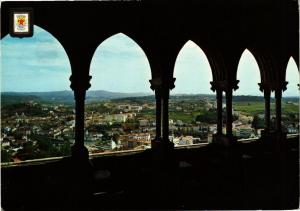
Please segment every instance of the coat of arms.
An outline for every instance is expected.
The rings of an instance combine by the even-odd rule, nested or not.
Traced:
[[[28,32],[28,14],[26,13],[22,14],[14,14],[14,31],[17,32]]]

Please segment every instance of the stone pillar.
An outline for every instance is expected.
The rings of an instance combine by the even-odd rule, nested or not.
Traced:
[[[173,88],[175,86],[174,85],[169,85],[172,84],[167,81],[163,83],[163,82],[162,78],[155,78],[151,80],[150,81],[151,85],[151,89],[155,91],[156,105],[156,142],[159,141],[166,143],[170,142],[169,141],[169,111],[168,107],[169,97],[169,90]],[[173,84],[174,84],[175,79],[173,79]]]
[[[90,87],[90,83],[89,82],[91,78],[90,76],[85,80],[80,77],[72,75],[70,78],[71,82],[71,87],[74,92],[75,104],[75,142],[73,146],[72,147],[72,157],[81,160],[88,160],[88,151],[87,149],[84,145],[84,124],[85,104],[85,100],[86,90]]]
[[[233,120],[232,115],[232,89],[228,88],[225,92],[226,92],[226,134],[227,136],[231,136],[233,135],[232,132],[232,124]]]
[[[161,98],[161,94],[159,89],[156,89],[155,91],[156,107],[156,139],[162,138],[161,137],[162,133],[161,129],[162,131],[162,123],[161,125],[162,118],[162,114],[161,110],[162,110]]]
[[[151,85],[150,88],[155,92],[156,106],[156,133],[155,140],[152,141],[152,148],[155,143],[155,142],[162,141],[162,103],[162,82],[161,78],[155,78],[151,80],[149,80],[149,81]]]
[[[222,116],[222,102],[223,94],[221,89],[217,89],[216,92],[217,108],[217,135],[222,135],[222,127],[223,123]]]
[[[281,132],[282,131],[282,127],[281,120],[282,122],[281,113],[281,106],[282,90],[280,89],[276,89],[275,92],[276,108],[276,124],[275,122],[276,130],[277,132]]]
[[[225,82],[226,81],[212,81],[210,82],[211,86],[211,90],[215,92],[216,91],[217,110],[217,133],[213,135],[213,140],[214,142],[218,141],[218,140],[223,134],[222,130],[223,124],[223,109],[222,107],[223,93]]]
[[[266,132],[270,130],[270,100],[271,90],[268,88],[266,88],[262,91],[264,92],[265,106],[265,118],[264,116],[265,130]]]
[[[85,97],[86,91],[84,90],[74,90],[75,104],[75,145],[77,145],[79,147],[84,147],[84,120],[85,102]]]
[[[72,201],[71,210],[78,209],[80,210],[84,208],[88,200],[92,197],[93,189],[93,170],[92,165],[89,160],[89,154],[87,149],[84,145],[84,123],[85,99],[86,91],[90,86],[89,82],[91,78],[89,75],[85,77],[81,75],[74,71],[77,75],[73,74],[70,78],[71,82],[71,87],[74,92],[75,104],[75,142],[71,149],[71,155],[70,164],[66,170],[68,173],[68,180],[66,181],[69,185],[69,190],[70,196],[68,196]]]
[[[166,89],[162,91],[161,103],[162,113],[161,111],[162,121],[162,137],[164,141],[169,141],[169,108],[168,110],[169,104],[169,89]]]

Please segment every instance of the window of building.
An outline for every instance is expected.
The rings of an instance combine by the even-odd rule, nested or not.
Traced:
[[[72,90],[70,90],[70,83],[69,79],[71,72],[69,61],[66,53],[60,43],[49,33],[38,26],[34,26],[34,36],[29,38],[13,38],[8,35],[1,40],[1,55],[2,53],[1,65],[2,69],[1,74],[1,164],[8,162],[18,162],[36,159],[63,156],[70,154],[70,146],[74,140],[74,98]]]
[[[182,48],[177,57],[174,70],[174,77],[176,78],[175,87],[171,92],[169,103],[169,130],[170,140],[174,142],[175,147],[183,145],[189,145],[203,143],[207,143],[209,139],[211,139],[212,135],[216,130],[216,123],[217,119],[215,94],[210,90],[212,78],[212,72],[207,58],[204,52],[193,41],[188,41]]]
[[[155,136],[155,101],[154,94],[150,88],[151,70],[146,56],[140,46],[126,35],[119,33],[107,39],[99,45],[94,55],[91,63],[90,74],[92,77],[90,90],[87,92],[86,103],[85,126],[85,145],[88,149],[90,154],[102,153],[129,150],[133,150],[146,149],[151,147],[151,141]]]

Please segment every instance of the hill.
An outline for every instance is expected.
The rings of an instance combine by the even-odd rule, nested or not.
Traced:
[[[50,92],[1,92],[1,101],[2,105],[13,104],[23,102],[33,101],[41,103],[70,104],[74,104],[74,95],[73,91],[54,91]],[[149,95],[148,93],[128,93],[112,92],[101,90],[93,90],[87,92],[86,97],[86,102],[100,101],[104,101],[114,99],[130,97],[139,97]]]
[[[13,104],[23,102],[33,101],[41,103],[56,104],[74,104],[74,96],[73,91],[55,91],[51,92],[1,92],[1,101],[2,105]],[[153,93],[129,93],[113,92],[102,90],[92,90],[87,92],[86,97],[86,103],[114,100],[112,101],[116,102],[154,102],[155,98]],[[216,99],[215,95],[203,94],[174,94],[170,96],[170,101],[195,101],[207,99],[208,100],[214,100]],[[264,102],[264,97],[260,96],[238,95],[240,96],[233,96],[233,102]],[[295,102],[299,102],[299,97],[287,97],[282,99],[284,101]],[[270,101],[274,102],[273,97]],[[225,98],[224,96],[223,102],[225,102]]]

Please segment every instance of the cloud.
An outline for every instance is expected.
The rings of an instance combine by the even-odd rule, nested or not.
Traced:
[[[90,73],[92,76],[91,84],[92,84],[91,90],[102,89],[111,91],[126,92],[150,92],[150,86],[149,81],[151,78],[151,72],[149,64],[147,59],[142,49],[135,42],[125,35],[120,33],[109,38],[102,43],[97,49],[93,57],[91,64]]]
[[[1,44],[2,54],[3,60],[4,65],[16,64],[20,64],[24,69],[24,66],[28,66],[28,68],[37,67],[44,68],[48,67],[62,69],[59,67],[65,66],[65,67],[69,66],[68,62],[68,58],[63,48],[58,41],[54,38],[47,32],[40,28],[35,26],[35,35],[31,38],[22,38],[24,39],[13,38],[8,36],[4,38]]]
[[[69,89],[69,84],[68,77],[70,76],[71,72],[69,61],[67,56],[63,48],[57,40],[49,33],[39,27],[35,26],[34,29],[34,36],[30,38],[13,38],[8,35],[1,41],[1,67],[2,91],[21,91],[62,90]]]

